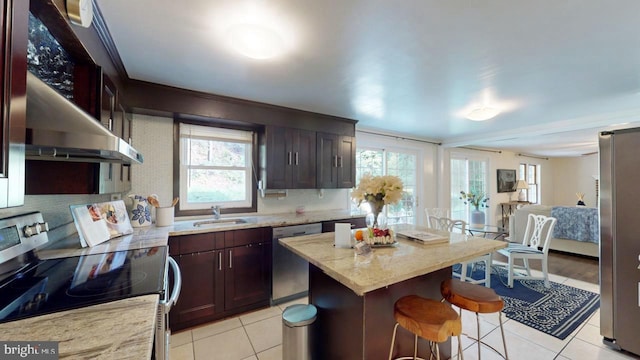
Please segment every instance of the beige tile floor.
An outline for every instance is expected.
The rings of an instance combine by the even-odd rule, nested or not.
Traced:
[[[237,317],[221,321],[173,334],[171,338],[171,349],[170,356],[172,360],[282,360],[281,312],[288,306],[294,303],[307,303],[307,298],[297,301],[241,315]],[[639,357],[611,350],[602,344],[602,339],[599,333],[599,310],[563,341],[503,317],[506,339],[510,358],[517,360],[543,360],[548,359],[571,360],[607,360],[640,359]],[[481,315],[481,335],[484,341],[496,349],[502,351],[502,342],[498,325],[498,314]],[[464,335],[475,336],[475,314],[463,310],[463,334],[462,339],[464,359],[477,359],[477,344]],[[598,285],[550,274],[550,280],[556,282],[595,292],[599,291]],[[482,359],[490,360],[501,359],[494,351],[483,345],[481,351]],[[457,350],[457,340],[452,341],[452,348]]]

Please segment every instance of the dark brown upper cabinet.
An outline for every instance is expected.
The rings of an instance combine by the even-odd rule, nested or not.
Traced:
[[[317,167],[316,174],[317,188],[351,188],[355,186],[355,138],[351,136],[338,135],[334,134],[318,132],[316,141],[317,145]]]
[[[24,205],[24,173],[25,169],[24,152],[26,112],[26,71],[27,38],[29,2],[21,0],[5,0],[1,6],[2,14],[0,21],[0,27],[2,31],[2,44],[0,56],[2,63],[2,92],[0,140],[0,208]]]
[[[266,152],[266,163],[262,164],[263,175],[262,179],[267,182],[263,186],[269,189],[311,189],[316,188],[316,132],[307,130],[273,126],[266,126],[265,132]]]

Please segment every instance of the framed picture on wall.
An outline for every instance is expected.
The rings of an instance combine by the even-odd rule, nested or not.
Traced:
[[[500,193],[508,192],[512,192],[516,191],[515,187],[516,183],[516,170],[506,169],[497,169],[497,192]]]

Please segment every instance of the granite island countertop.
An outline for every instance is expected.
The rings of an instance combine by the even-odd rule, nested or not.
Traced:
[[[151,358],[155,327],[155,317],[159,299],[159,295],[146,295],[75,309],[0,324],[1,341],[59,341],[59,357],[67,359],[130,359],[135,360]]]
[[[360,296],[368,292],[441,269],[448,267],[460,262],[469,260],[507,246],[506,242],[498,240],[493,240],[454,233],[443,232],[411,225],[395,225],[395,230],[410,229],[417,229],[440,234],[449,238],[449,242],[438,244],[426,244],[398,237],[396,246],[375,248],[369,255],[356,255],[354,250],[349,248],[334,248],[334,233],[328,233],[279,239],[281,244],[320,269],[335,280],[349,288]]]

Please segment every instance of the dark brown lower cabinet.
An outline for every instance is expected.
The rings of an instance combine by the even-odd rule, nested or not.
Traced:
[[[260,302],[270,298],[271,262],[271,245],[266,243],[260,243],[226,249],[226,258],[228,262],[224,277],[225,285],[225,310],[230,310],[240,307]]]
[[[182,290],[177,305],[169,312],[173,320],[171,324],[173,328],[179,323],[186,323],[203,318],[211,318],[222,311],[222,305],[224,301],[223,295],[223,290],[224,272],[222,271],[219,260],[223,252],[222,250],[211,250],[200,253],[195,253],[178,256],[177,261],[182,273]]]
[[[182,290],[177,303],[170,311],[170,327],[175,331],[230,316],[253,309],[268,306],[270,297],[271,261],[271,228],[256,228],[194,235],[172,236],[169,240],[169,251],[179,264],[182,275]]]

